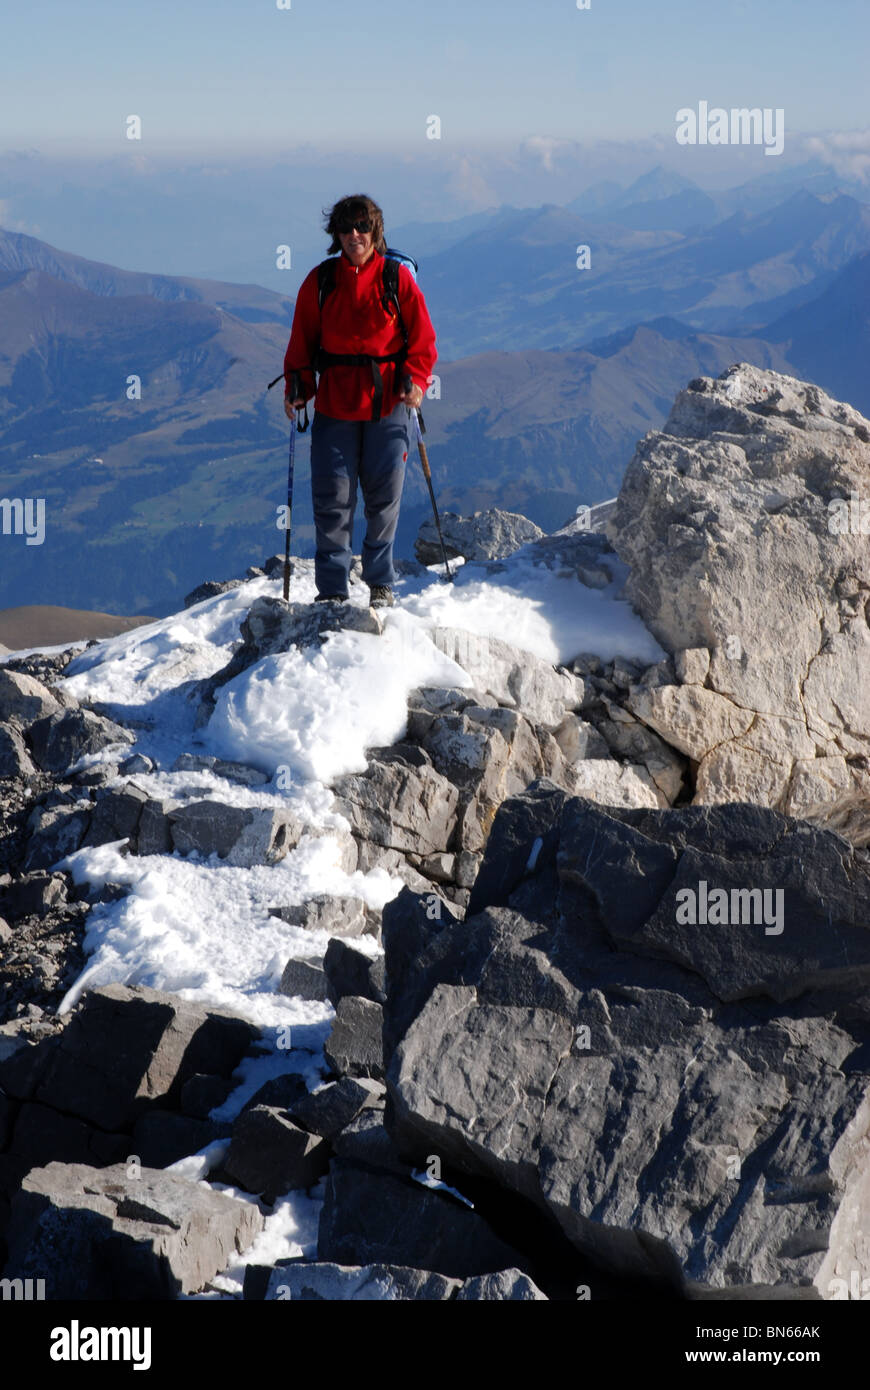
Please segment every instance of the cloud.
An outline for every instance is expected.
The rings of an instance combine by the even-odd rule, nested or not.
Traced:
[[[522,149],[531,153],[539,158],[544,169],[548,172],[555,172],[553,160],[554,155],[561,149],[572,147],[575,142],[554,137],[538,136],[532,136],[522,141]]]
[[[836,132],[808,138],[806,145],[807,150],[832,166],[839,175],[865,182],[870,182],[870,129],[861,131]]]

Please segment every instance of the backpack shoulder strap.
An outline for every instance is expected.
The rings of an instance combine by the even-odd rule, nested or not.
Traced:
[[[336,277],[336,267],[337,257],[330,257],[320,263],[318,267],[318,304],[321,311],[325,298],[335,289]]]
[[[399,278],[399,261],[391,256],[385,256],[383,261],[382,276],[382,303],[385,310],[389,313],[394,307],[406,350],[408,346],[408,334],[403,318],[398,294]]]

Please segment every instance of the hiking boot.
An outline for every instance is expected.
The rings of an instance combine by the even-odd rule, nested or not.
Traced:
[[[389,607],[394,605],[394,598],[391,587],[384,585],[378,586],[370,586],[370,604],[371,608]]]
[[[318,594],[314,600],[318,602],[347,602],[349,596],[345,594]]]

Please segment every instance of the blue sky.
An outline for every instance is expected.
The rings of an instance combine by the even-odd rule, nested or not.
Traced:
[[[83,8],[66,0],[42,0],[38,7],[9,6],[3,18],[3,51],[0,57],[0,149],[52,149],[88,153],[122,148],[124,116],[133,112],[143,117],[143,150],[274,153],[301,144],[412,149],[425,139],[426,116],[441,116],[443,143],[507,143],[532,136],[577,140],[628,139],[673,131],[676,108],[697,103],[783,107],[788,131],[846,130],[866,126],[866,62],[870,44],[870,6],[863,0],[722,0],[721,4],[687,0],[592,0],[589,11],[577,10],[575,0],[500,3],[496,0],[368,0],[292,0],[292,9],[279,11],[274,0],[151,0],[141,5],[89,0]]]

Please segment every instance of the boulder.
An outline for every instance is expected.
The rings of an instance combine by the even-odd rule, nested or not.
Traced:
[[[142,1165],[151,1168],[165,1168],[181,1159],[196,1153],[218,1139],[229,1135],[230,1125],[220,1125],[205,1118],[197,1118],[171,1111],[158,1109],[149,1111],[139,1117],[134,1126],[132,1140],[126,1140],[126,1148],[137,1155]]]
[[[303,1097],[290,1107],[290,1114],[293,1121],[309,1133],[316,1134],[332,1143],[342,1131],[346,1129],[362,1110],[379,1102],[383,1093],[383,1087],[375,1082],[344,1077],[336,1082],[328,1083],[317,1091]]]
[[[347,775],[336,779],[333,789],[336,797],[335,810],[346,816],[356,837],[386,848],[423,854],[446,851],[454,826],[459,793],[456,786],[430,766],[413,767],[400,760],[387,764],[372,758],[364,773]]]
[[[11,669],[4,664],[0,669],[0,722],[6,723],[12,719],[25,728],[39,720],[60,712],[61,704],[55,693],[31,675]]]
[[[576,714],[568,713],[554,731],[554,736],[567,763],[573,765],[586,760],[606,759],[610,758],[610,749],[607,742],[595,726]]]
[[[128,1128],[147,1108],[175,1106],[185,1080],[208,1067],[209,1072],[229,1075],[259,1033],[250,1023],[218,1010],[207,1010],[150,988],[112,985],[87,992],[62,1033],[52,1041],[35,1084],[33,1099],[110,1131]]]
[[[231,1144],[223,1164],[224,1170],[233,1181],[249,1192],[259,1194],[267,1204],[273,1204],[278,1196],[291,1190],[311,1187],[324,1175],[328,1165],[328,1146],[322,1138],[305,1131],[295,1124],[279,1109],[263,1105],[257,1105],[242,1112],[233,1128]]]
[[[321,957],[305,958],[291,957],[287,962],[282,973],[279,989],[281,994],[291,997],[300,997],[307,1000],[322,1002],[328,999],[328,983]]]
[[[510,555],[527,543],[545,535],[541,528],[524,516],[494,507],[465,517],[451,512],[441,513],[441,533],[448,560],[461,556],[467,561],[499,560]],[[442,563],[444,553],[434,518],[422,523],[414,544],[415,554],[419,562],[425,566]]]
[[[698,804],[752,801],[832,827],[859,845],[870,840],[870,636],[865,611],[870,572],[867,532],[851,499],[866,497],[870,480],[870,425],[858,412],[805,382],[740,362],[715,379],[699,377],[679,394],[666,424],[640,441],[606,530],[621,559],[631,567],[625,591],[662,645],[675,656],[678,685],[633,691],[628,707],[677,748],[700,764],[693,796]]]
[[[169,812],[170,831],[174,848],[183,855],[195,853],[203,857],[214,855],[235,867],[251,867],[256,864],[272,864],[278,862],[298,843],[304,828],[301,822],[292,814],[265,807],[246,808],[230,805],[214,800],[202,800],[179,807]]]
[[[126,777],[142,774],[149,774],[155,771],[155,765],[152,759],[142,753],[134,753],[121,762],[118,769],[119,773]]]
[[[651,1280],[674,1291],[768,1286],[823,1290],[827,1270],[851,1260],[870,1277],[858,1214],[870,1173],[865,1140],[870,1104],[870,874],[860,851],[829,831],[749,805],[658,810],[603,808],[542,783],[505,802],[496,818],[465,921],[429,919],[424,902],[406,889],[383,909],[387,989],[383,1031],[388,1127],[400,1152],[422,1165],[435,1152],[457,1173],[468,1173],[524,1197],[552,1216],[579,1252],[613,1275]]]
[[[205,600],[233,590],[241,586],[243,582],[240,578],[224,581],[205,581],[199,585],[184,598],[184,608],[186,609]]]
[[[138,827],[144,807],[149,801],[148,794],[132,782],[121,788],[106,789],[97,793],[88,829],[82,842],[83,846],[93,846],[127,840],[132,850],[136,847]]]
[[[80,802],[66,805],[37,807],[28,819],[27,825],[29,833],[24,854],[23,867],[27,873],[37,870],[49,869],[67,856],[80,848],[89,827],[91,814],[89,804]]]
[[[641,764],[624,764],[611,760],[594,759],[574,765],[571,790],[603,806],[624,807],[663,807],[669,804],[669,798],[657,785],[647,767]]]
[[[0,724],[0,779],[28,780],[35,775],[36,769],[28,753],[23,739],[17,728],[11,724]]]
[[[7,918],[15,920],[34,915],[41,917],[53,910],[63,908],[67,901],[67,881],[63,874],[51,874],[44,871],[36,871],[10,884],[0,892],[0,907]]]
[[[329,941],[323,964],[329,1001],[336,1007],[341,999],[349,995],[364,998],[379,1004],[384,1003],[384,960],[382,956],[373,957],[349,946],[341,939],[335,938]]]
[[[280,1110],[289,1111],[296,1102],[304,1098],[309,1094],[303,1077],[298,1072],[288,1072],[272,1078],[263,1084],[243,1105],[242,1112],[259,1106],[276,1108]]]
[[[171,813],[177,809],[177,803],[172,800],[160,800],[149,797],[142,809],[137,828],[135,852],[142,856],[165,854],[171,854],[173,850],[172,830],[169,818]]]
[[[42,771],[57,774],[65,773],[84,756],[97,753],[114,745],[134,742],[134,736],[112,720],[85,709],[67,709],[37,719],[30,727],[28,735],[34,761]]]
[[[47,1297],[53,1300],[116,1300],[171,1299],[200,1290],[239,1253],[251,1245],[265,1223],[255,1203],[240,1201],[171,1173],[142,1168],[132,1177],[123,1163],[101,1169],[55,1162],[30,1171],[13,1202],[7,1237],[9,1256],[4,1272],[7,1278],[45,1278]]]
[[[77,1118],[40,1104],[26,1102],[20,1106],[8,1148],[11,1154],[25,1163],[28,1169],[40,1167],[53,1161],[72,1164],[81,1163],[99,1167],[121,1162],[133,1152],[129,1136],[107,1134]]]
[[[372,1001],[358,996],[344,996],[339,1001],[332,1030],[324,1048],[324,1054],[329,1065],[342,1077],[383,1079],[382,1008]]]
[[[283,907],[274,907],[269,909],[270,914],[289,924],[311,931],[321,931],[333,936],[357,937],[367,932],[369,926],[365,913],[365,904],[360,898],[326,894],[317,894],[299,904]]]

